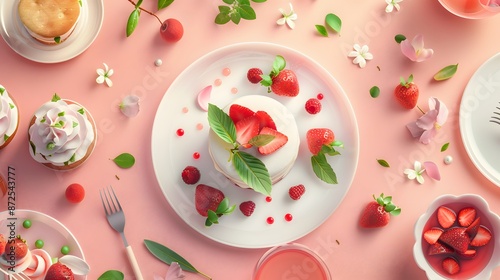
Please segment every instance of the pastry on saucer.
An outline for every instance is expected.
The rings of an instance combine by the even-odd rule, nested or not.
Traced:
[[[18,108],[13,98],[9,94],[7,90],[0,84],[0,150],[6,147],[12,140],[16,134],[19,123],[19,113]]]

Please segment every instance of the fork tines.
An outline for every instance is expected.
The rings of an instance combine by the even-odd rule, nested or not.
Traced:
[[[121,206],[115,193],[112,187],[110,186],[104,190],[100,190],[100,194],[102,202],[106,215],[110,215],[114,213],[122,210]]]
[[[490,122],[492,122],[500,125],[500,107],[498,106],[496,107],[497,111],[493,112],[493,116],[491,117]]]

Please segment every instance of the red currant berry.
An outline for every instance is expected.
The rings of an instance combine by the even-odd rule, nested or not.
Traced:
[[[322,100],[324,97],[325,96],[321,93],[318,93],[317,98],[318,100]]]
[[[179,136],[183,136],[184,134],[184,130],[180,128],[176,131],[176,134]]]
[[[67,200],[72,203],[79,203],[84,200],[85,195],[85,191],[82,185],[75,183],[69,185],[66,189],[65,194]]]
[[[269,224],[273,224],[274,222],[274,218],[272,217],[268,217],[266,220],[267,223]]]
[[[290,222],[291,220],[292,222],[293,216],[291,215],[293,214],[287,213],[284,217],[286,221]]]
[[[177,20],[172,18],[169,18],[163,22],[160,28],[160,32],[161,36],[165,41],[170,42],[176,42],[180,40],[183,36],[184,31],[183,28],[182,24]]]

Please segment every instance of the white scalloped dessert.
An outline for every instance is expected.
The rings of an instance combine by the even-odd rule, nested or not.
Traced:
[[[61,43],[67,39],[73,32],[78,22],[81,11],[81,0],[19,0],[18,9],[19,16],[25,28],[30,35],[38,41],[47,44],[56,44]]]
[[[12,140],[16,134],[19,122],[19,113],[18,108],[15,102],[6,89],[0,84],[0,150],[8,145]]]
[[[30,153],[34,160],[46,166],[55,170],[68,170],[76,168],[85,162],[94,149],[97,137],[97,133],[94,121],[89,112],[81,105],[73,101],[60,99],[60,97],[55,94],[51,101],[45,103],[36,111],[29,125],[29,135]]]
[[[282,146],[268,154],[263,154],[255,147],[242,150],[256,157],[262,161],[268,170],[271,181],[271,184],[275,184],[286,176],[292,168],[298,155],[300,140],[297,126],[293,115],[283,104],[272,98],[259,95],[251,95],[238,98],[224,108],[223,110],[228,113],[233,104],[241,105],[255,112],[262,111],[266,112],[273,119],[277,131],[287,136],[288,141]],[[232,145],[223,141],[213,130],[210,130],[208,143],[209,147],[209,152],[214,163],[214,167],[236,185],[243,188],[251,188],[251,186],[247,185],[239,176],[232,162],[228,161],[229,155],[228,150],[232,149]]]

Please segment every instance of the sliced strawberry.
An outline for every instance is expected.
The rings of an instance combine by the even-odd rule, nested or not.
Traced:
[[[451,257],[446,257],[442,262],[442,267],[445,271],[446,272],[451,275],[457,274],[460,270],[461,269],[459,264],[457,260]]]
[[[447,245],[440,242],[437,242],[428,247],[428,255],[435,255],[446,254],[450,254],[454,252],[454,249],[453,249]]]
[[[465,257],[463,258],[471,259],[475,257],[477,252],[476,251],[475,249],[468,249],[466,252],[462,253],[460,253],[460,256]]]
[[[263,127],[259,134],[264,135],[270,135],[274,136],[274,139],[266,145],[258,147],[258,150],[261,154],[266,155],[270,154],[276,151],[286,144],[288,141],[288,137],[285,135],[273,129],[268,127]]]
[[[469,236],[472,240],[476,235],[478,231],[480,224],[480,217],[478,217],[467,227],[466,231],[469,235]]]
[[[461,209],[458,214],[458,222],[461,226],[466,227],[467,227],[475,220],[476,216],[476,209],[472,207],[466,207],[462,209]]]
[[[267,127],[277,130],[276,125],[274,121],[270,115],[267,112],[263,111],[258,111],[254,114],[259,118],[260,122],[259,131],[264,127]]]
[[[456,219],[456,213],[451,209],[447,207],[443,206],[442,206],[438,208],[437,215],[438,221],[442,228],[449,228],[455,223]]]
[[[244,106],[237,104],[232,104],[229,109],[229,115],[233,122],[235,124],[241,120],[249,117],[254,115],[255,113],[250,109]]]
[[[488,244],[492,237],[492,235],[489,229],[488,230],[485,226],[481,225],[482,226],[479,226],[477,233],[470,243],[470,245],[477,247],[483,246],[487,244]]]
[[[432,228],[424,232],[423,236],[426,241],[431,245],[436,243],[441,235],[442,235],[443,231],[441,228]]]
[[[444,231],[442,235],[440,236],[439,240],[444,243],[450,246],[457,251],[461,253],[462,253],[466,252],[469,246],[470,240],[469,236],[466,232],[465,228],[458,227],[454,227]]]
[[[237,142],[244,147],[247,148],[251,147],[251,144],[249,144],[250,139],[259,134],[259,125],[260,123],[258,117],[254,115],[251,116],[243,119],[235,123],[237,138]]]

